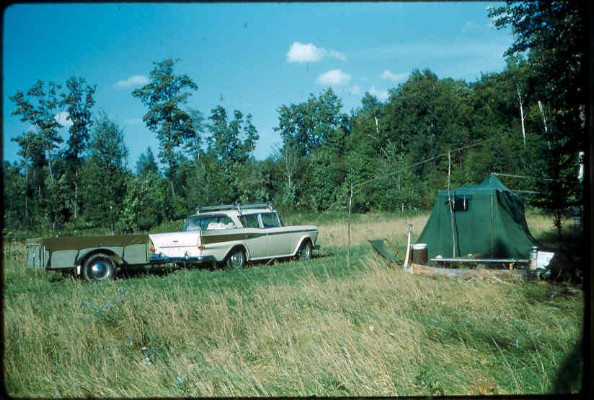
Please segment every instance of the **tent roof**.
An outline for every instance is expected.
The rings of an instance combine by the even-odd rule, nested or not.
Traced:
[[[513,192],[502,183],[493,175],[489,175],[484,181],[477,185],[467,185],[457,188],[450,190],[458,193],[462,193],[479,192],[486,191],[484,192],[502,191],[506,192],[518,198],[521,197]],[[441,195],[449,193],[447,190],[439,190],[438,193]]]
[[[485,180],[478,185],[473,185],[463,186],[462,188],[468,189],[479,190],[490,190],[494,189],[504,191],[511,191],[507,187],[500,182],[494,175],[489,175]]]

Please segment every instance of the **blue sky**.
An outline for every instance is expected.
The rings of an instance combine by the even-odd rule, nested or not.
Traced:
[[[189,3],[137,4],[131,3],[89,4],[17,4],[5,9],[3,29],[3,158],[11,162],[18,160],[16,143],[10,140],[30,128],[10,113],[15,109],[9,98],[19,90],[25,92],[38,80],[63,84],[72,76],[85,78],[88,84],[97,84],[95,112],[105,111],[124,131],[129,152],[128,166],[134,168],[139,155],[150,145],[156,155],[159,147],[156,136],[143,125],[142,118],[147,109],[130,92],[146,82],[154,63],[168,58],[177,59],[175,73],[188,75],[199,85],[186,107],[200,110],[207,118],[212,108],[220,104],[230,113],[236,108],[245,114],[251,113],[260,137],[255,153],[257,159],[267,158],[281,142],[273,128],[278,126],[278,107],[305,101],[311,93],[318,94],[331,86],[343,101],[343,112],[349,112],[360,105],[360,100],[366,91],[385,101],[388,89],[403,83],[414,69],[429,69],[442,78],[450,77],[471,82],[479,79],[482,73],[501,72],[505,66],[503,54],[513,41],[510,31],[493,28],[487,15],[487,7],[499,4],[488,2],[398,2],[364,3]]]

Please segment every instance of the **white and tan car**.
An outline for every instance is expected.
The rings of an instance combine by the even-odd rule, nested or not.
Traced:
[[[319,228],[315,226],[284,226],[277,212],[268,202],[264,204],[251,204],[229,205],[199,208],[198,213],[187,218],[182,232],[150,234],[151,250],[150,262],[155,263],[174,263],[182,265],[193,264],[223,264],[229,268],[243,268],[246,263],[251,261],[290,257],[305,259],[311,258],[313,250],[320,247],[316,243]]]

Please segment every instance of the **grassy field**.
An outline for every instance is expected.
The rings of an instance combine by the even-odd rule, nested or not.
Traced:
[[[242,271],[177,270],[168,274],[133,276],[102,284],[91,284],[54,273],[29,271],[25,267],[25,248],[21,242],[5,243],[3,278],[4,356],[3,381],[9,395],[27,397],[173,397],[239,396],[395,396],[577,393],[581,384],[581,331],[584,306],[582,290],[568,285],[495,283],[473,280],[468,282],[415,276],[387,266],[375,257],[366,239],[388,238],[403,250],[408,222],[413,224],[413,236],[419,234],[427,216],[368,216],[354,216],[351,222],[351,264],[346,263],[348,237],[345,220],[319,221],[322,252],[311,261],[254,265]],[[529,223],[536,237],[553,229],[545,217],[532,217]]]

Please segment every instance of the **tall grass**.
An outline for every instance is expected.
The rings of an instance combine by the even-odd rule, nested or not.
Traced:
[[[581,381],[579,346],[583,308],[581,291],[567,287],[555,287],[527,284],[493,284],[486,281],[459,281],[413,276],[385,265],[373,255],[366,238],[387,237],[404,243],[408,220],[393,219],[391,224],[369,219],[352,224],[352,264],[346,268],[344,224],[321,225],[320,239],[326,247],[320,256],[307,262],[283,262],[272,265],[260,264],[242,271],[181,270],[164,276],[146,276],[93,285],[52,273],[38,273],[24,269],[24,246],[17,242],[8,245],[4,261],[4,382],[10,395],[28,397],[79,397],[330,396],[462,395],[569,392],[579,391]]]

